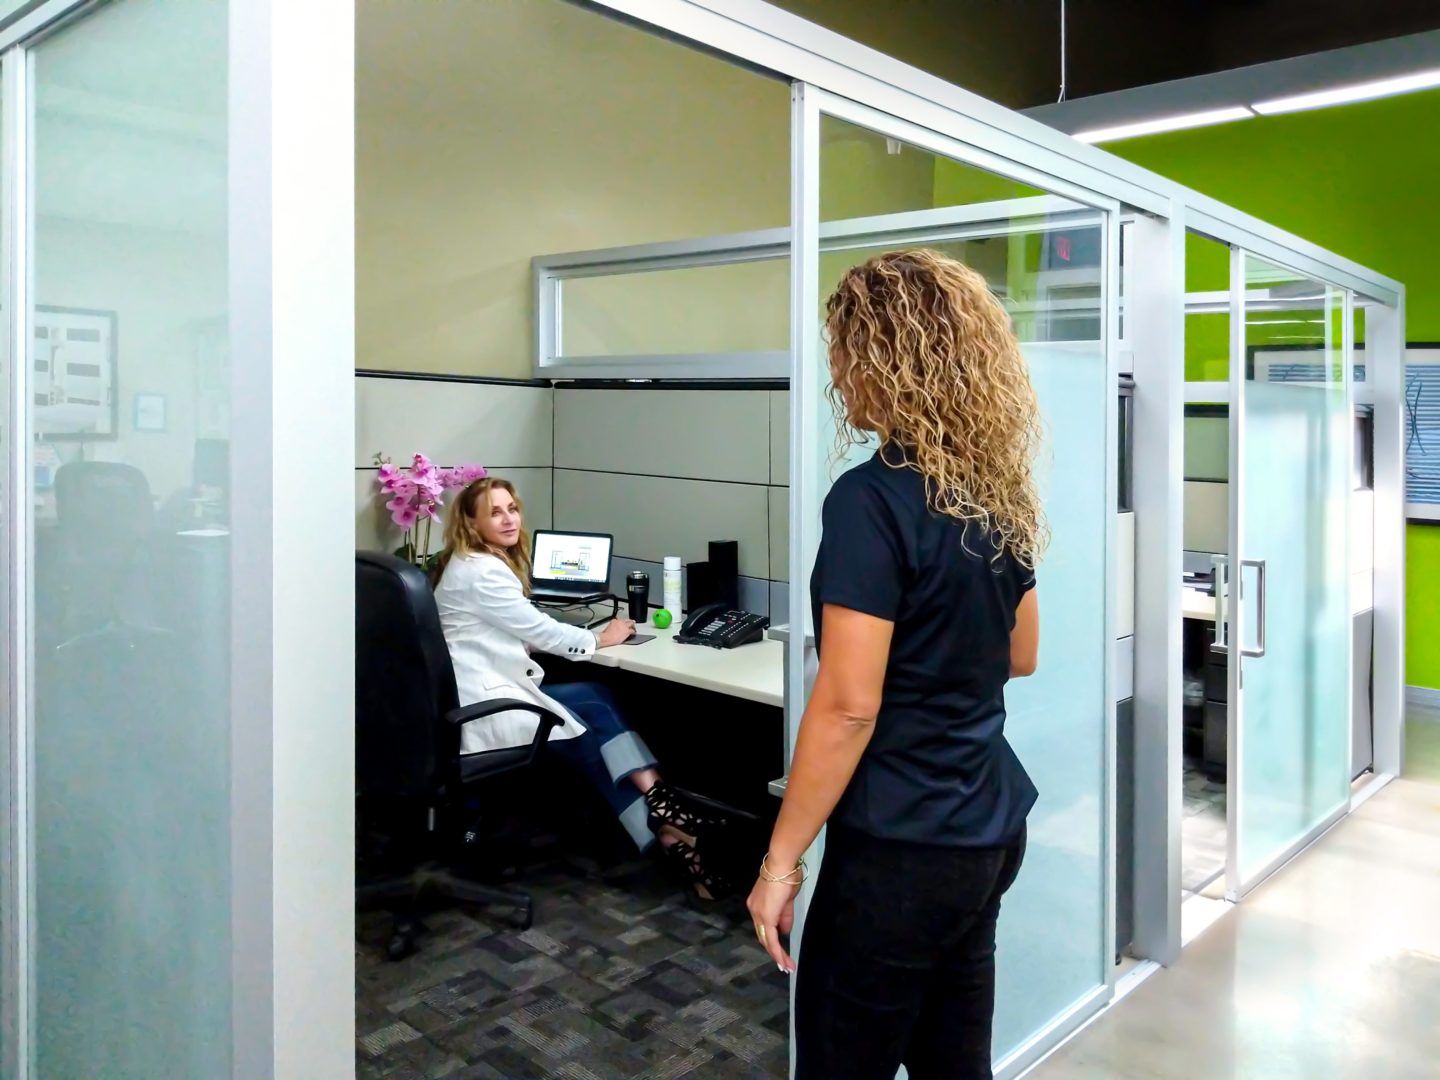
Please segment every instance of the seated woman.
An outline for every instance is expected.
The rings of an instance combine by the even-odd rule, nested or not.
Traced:
[[[592,657],[598,649],[621,644],[636,631],[633,621],[615,618],[598,633],[554,619],[529,603],[530,541],[523,524],[523,506],[512,483],[487,476],[467,485],[449,506],[435,592],[440,619],[453,664],[461,705],[503,697],[533,701],[565,719],[550,735],[549,750],[565,764],[583,774],[607,800],[636,847],[645,852],[656,840],[682,865],[697,894],[708,901],[720,892],[720,881],[704,867],[697,849],[701,839],[723,823],[696,811],[660,778],[653,755],[642,739],[625,725],[609,689],[596,683],[562,683],[541,692],[544,671],[529,653],[543,652],[578,661]],[[531,744],[537,723],[533,714],[510,711],[466,723],[461,732],[462,755]]]

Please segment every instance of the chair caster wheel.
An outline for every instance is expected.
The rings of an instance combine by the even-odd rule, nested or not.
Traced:
[[[386,949],[388,959],[393,962],[401,961],[414,953],[420,928],[417,923],[408,921],[403,923],[397,923]]]
[[[528,904],[516,912],[513,921],[516,928],[521,931],[527,931],[533,927],[533,905]]]

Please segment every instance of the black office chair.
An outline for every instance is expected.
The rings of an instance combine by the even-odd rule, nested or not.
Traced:
[[[42,641],[52,645],[79,634],[117,623],[153,626],[160,621],[155,593],[159,557],[151,492],[144,473],[132,465],[114,462],[79,461],[63,464],[54,476],[57,517],[53,527],[37,527],[36,588],[44,625],[36,627]]]
[[[467,903],[513,907],[515,925],[527,930],[533,921],[533,902],[527,893],[482,883],[445,867],[478,849],[479,815],[466,809],[482,782],[532,766],[540,759],[552,730],[564,724],[563,718],[530,702],[506,699],[460,707],[452,666],[430,585],[422,571],[407,561],[379,553],[357,552],[356,745],[357,794],[363,820],[367,806],[382,805],[390,818],[411,816],[423,850],[417,853],[396,842],[390,848],[405,850],[406,866],[399,874],[359,884],[356,902],[365,907],[399,901],[388,955],[397,960],[411,953],[420,930],[415,908],[427,892]],[[460,729],[466,722],[515,709],[537,715],[535,740],[528,746],[460,756]]]

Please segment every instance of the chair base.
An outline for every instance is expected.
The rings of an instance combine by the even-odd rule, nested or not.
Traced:
[[[525,892],[479,882],[438,866],[426,866],[400,877],[362,884],[357,889],[357,905],[363,907],[384,907],[397,901],[391,938],[386,949],[389,960],[397,961],[413,954],[419,935],[425,930],[417,912],[428,897],[488,907],[492,906],[514,909],[509,921],[518,930],[528,930],[533,924],[534,908],[532,896]]]

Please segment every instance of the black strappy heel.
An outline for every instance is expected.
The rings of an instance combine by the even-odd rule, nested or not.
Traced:
[[[685,875],[695,893],[703,901],[712,902],[734,893],[734,881],[715,870],[705,866],[698,852],[689,844],[680,839],[664,848],[665,856],[675,861]]]
[[[658,781],[644,795],[648,813],[647,817],[650,830],[658,834],[662,828],[668,828],[675,836],[692,850],[699,846],[701,839],[710,834],[728,827],[732,822],[726,813],[720,812],[717,804],[674,788],[663,781]]]

